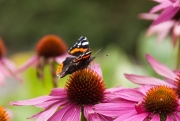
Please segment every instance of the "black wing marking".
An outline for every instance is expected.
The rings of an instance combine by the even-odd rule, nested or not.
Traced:
[[[75,56],[78,56],[82,54],[88,50],[89,48],[89,43],[86,37],[82,36],[81,36],[75,44],[69,49],[68,54]]]

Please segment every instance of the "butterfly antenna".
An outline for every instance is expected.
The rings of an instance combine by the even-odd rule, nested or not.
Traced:
[[[94,52],[94,55],[92,56],[94,56],[99,52],[102,50],[102,46],[98,51],[97,50],[95,54]]]

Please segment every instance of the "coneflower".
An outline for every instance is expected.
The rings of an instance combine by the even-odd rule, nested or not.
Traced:
[[[49,64],[51,71],[53,83],[54,87],[57,87],[57,78],[55,70],[56,70],[55,65],[55,63],[60,63],[68,56],[67,51],[67,47],[64,41],[59,37],[55,35],[50,34],[45,36],[40,39],[36,46],[36,55],[35,55],[32,57],[25,63],[20,67],[18,68],[17,73],[19,72],[23,72],[26,69],[31,65],[36,65],[37,73],[37,77],[41,80],[43,80],[44,74],[44,68],[46,64]]]
[[[102,104],[100,103],[106,104],[110,99],[114,99],[115,96],[113,92],[117,89],[106,89],[104,82],[100,74],[101,74],[99,67],[100,66],[96,64],[92,66],[91,65],[91,69],[87,68],[75,72],[71,75],[66,83],[66,84],[65,88],[56,88],[52,90],[49,96],[42,96],[37,98],[24,101],[12,102],[9,104],[17,106],[33,105],[40,108],[44,108],[45,109],[41,112],[31,117],[32,118],[36,118],[37,121],[43,120],[44,121],[46,120],[51,121],[78,121],[82,120],[95,121],[109,121],[113,120],[113,118],[100,114],[95,111],[93,107],[98,104]],[[98,107],[102,109],[103,109],[103,107]],[[104,109],[106,109],[105,105]],[[98,72],[95,71],[97,70]]]
[[[5,57],[6,52],[6,48],[2,39],[1,37],[0,39],[0,85],[4,85],[6,78],[7,77],[14,77],[18,79],[19,81],[23,81],[22,80],[19,74],[15,74],[15,71],[17,68],[13,62]]]

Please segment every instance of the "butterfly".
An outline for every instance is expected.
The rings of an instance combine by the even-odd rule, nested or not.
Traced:
[[[86,68],[95,58],[96,57],[91,57],[91,54],[92,52],[89,46],[89,43],[86,37],[82,36],[81,36],[75,44],[68,50],[68,54],[72,56],[67,57],[58,67],[57,72],[56,70],[57,77],[58,75],[61,79],[62,78],[67,75],[70,74],[71,74],[76,71]]]

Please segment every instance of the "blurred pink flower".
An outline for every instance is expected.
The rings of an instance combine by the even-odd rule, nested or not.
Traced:
[[[67,51],[67,47],[63,40],[57,36],[55,35],[50,35],[52,34],[48,35],[47,35],[40,39],[36,46],[36,50],[37,54],[33,56],[25,63],[17,69],[17,73],[20,73],[27,69],[28,67],[32,65],[36,66],[37,70],[37,76],[41,79],[43,78],[43,74],[44,68],[47,63],[53,66],[51,67],[54,68],[54,62],[60,63],[68,56]]]
[[[22,82],[22,79],[19,74],[15,74],[14,72],[17,68],[15,64],[10,60],[5,57],[6,49],[2,39],[0,37],[0,85],[4,85],[6,78],[7,77],[14,77],[18,79],[18,80]]]
[[[175,71],[173,71],[166,66],[156,60],[151,56],[148,54],[147,53],[146,58],[147,60],[151,66],[157,73],[165,78],[166,79],[160,79],[152,77],[146,76],[142,76],[131,74],[125,74],[125,77],[129,80],[137,84],[146,85],[165,85],[170,87],[174,89],[177,93],[180,98],[180,74],[179,70],[174,72]]]
[[[12,105],[19,106],[23,106],[32,105],[39,108],[44,108],[44,110],[35,115],[29,118],[36,118],[36,121],[47,121],[45,120],[52,121],[80,121],[80,115],[84,114],[85,118],[89,121],[111,121],[112,119],[111,117],[105,116],[102,114],[97,113],[93,108],[96,104],[101,103],[105,104],[107,101],[116,97],[113,93],[114,92],[118,90],[119,88],[110,89],[106,89],[105,86],[104,82],[100,74],[101,74],[101,70],[98,64],[93,65],[91,69],[87,68],[80,70],[77,71],[72,74],[66,83],[65,88],[54,88],[51,92],[49,96],[43,96],[36,98],[24,101],[11,102],[10,104]],[[104,109],[103,107],[100,109]]]
[[[150,13],[146,13],[140,14],[140,18],[146,19],[149,20],[154,20],[152,24],[149,28],[147,32],[148,35],[153,35],[151,34],[157,33],[158,35],[158,40],[161,41],[170,33],[171,35],[173,44],[175,45],[178,37],[180,36],[180,0],[152,0],[159,3],[160,4],[154,7],[150,10]],[[156,12],[160,12],[158,11],[163,11],[159,14],[155,14]]]
[[[122,89],[118,91],[114,92],[119,99],[120,100],[113,101],[109,101],[111,102],[105,104],[103,103],[98,104],[94,106],[93,107],[96,112],[100,114],[111,117],[118,117],[113,121],[161,121],[159,120],[166,121],[179,121],[180,119],[179,112],[180,114],[180,104],[177,94],[170,88],[166,86],[156,86],[152,87],[146,85],[136,89]],[[111,111],[114,110],[113,112]]]

